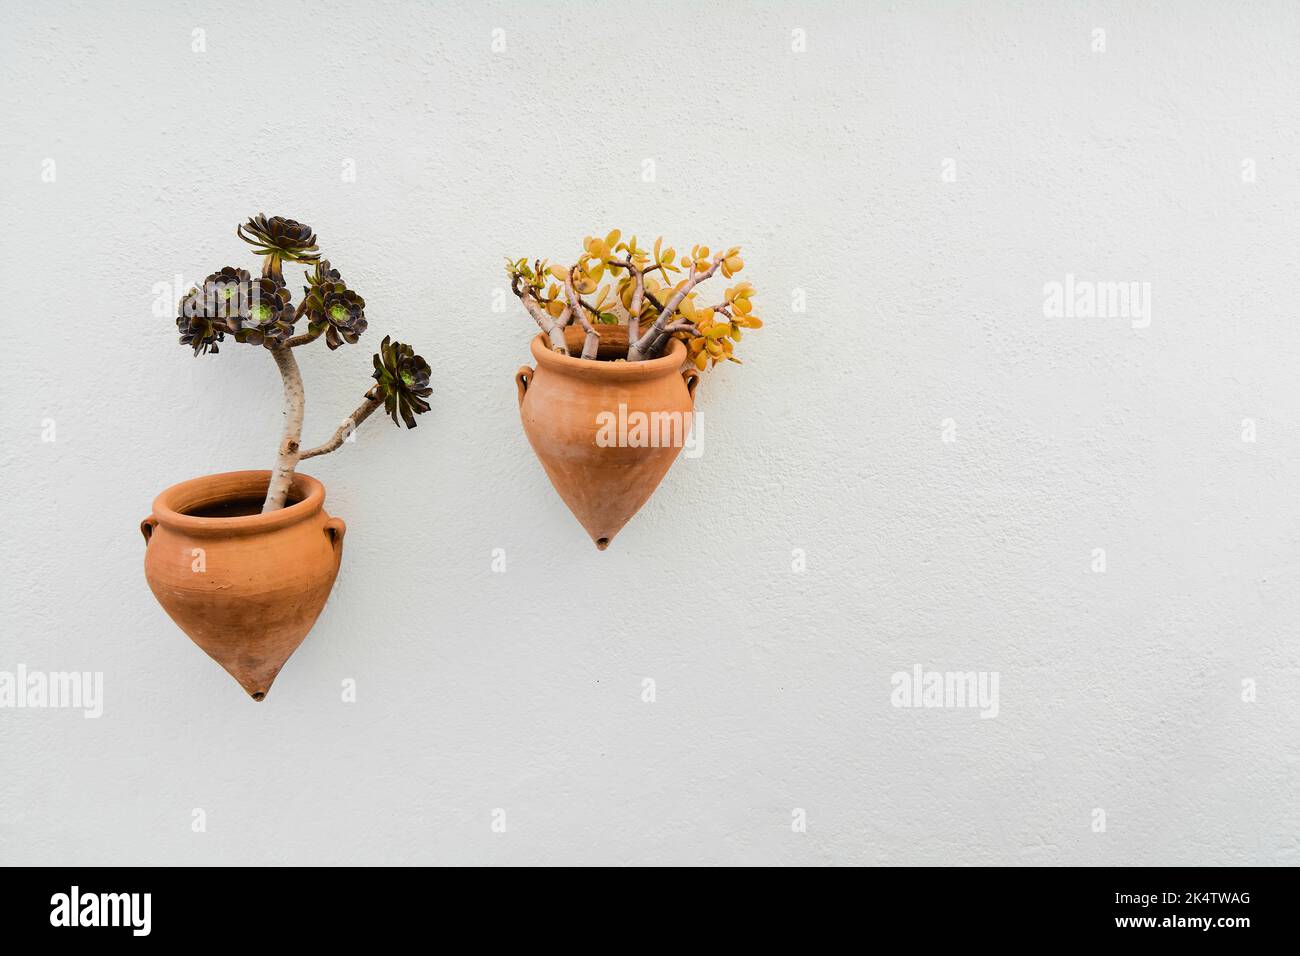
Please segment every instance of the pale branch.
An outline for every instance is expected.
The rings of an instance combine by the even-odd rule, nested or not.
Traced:
[[[555,324],[558,329],[562,330],[572,323],[573,319],[574,310],[571,302],[566,301],[562,310],[558,317],[555,317]],[[560,301],[558,297],[547,300],[547,304],[556,301]]]
[[[702,334],[693,322],[678,322],[671,324],[665,328],[664,333],[658,336],[647,353],[648,357],[659,357],[674,332],[687,332],[694,337],[698,337]],[[730,303],[723,302],[711,307],[711,310],[724,316],[729,320],[733,319]]]
[[[715,257],[711,266],[706,270],[699,272],[692,270],[692,274],[680,288],[669,297],[656,323],[661,326],[666,325],[671,316],[679,307],[682,301],[692,292],[696,285],[712,277],[725,259],[725,255],[720,253]]]
[[[309,331],[292,337],[285,342],[285,347],[290,348],[295,348],[309,343],[316,340],[323,332],[325,327],[322,325],[318,331],[314,332]]]
[[[600,337],[584,313],[583,305],[585,305],[576,291],[573,282],[575,267],[570,269],[565,281],[565,290],[568,301],[568,307],[586,332],[583,349],[580,357],[584,359],[596,359],[599,349]]]
[[[283,406],[284,426],[275,467],[272,473],[262,512],[266,513],[282,509],[292,482],[294,471],[299,458],[301,431],[304,411],[305,393],[298,365],[291,349],[281,345],[270,350],[280,372],[283,384]]]
[[[324,331],[323,324],[318,331],[314,333],[309,331],[292,337],[284,343],[286,347],[292,348],[307,344],[313,341],[321,335]],[[306,313],[307,307],[307,302],[305,297],[296,308],[293,320],[295,324]]]
[[[644,271],[635,265],[630,255],[626,261],[614,260],[609,260],[607,264],[616,266],[626,269],[634,278],[634,288],[627,311],[628,315],[628,335],[629,343],[636,341],[639,337],[639,328],[640,314],[646,292],[644,281]]]
[[[563,323],[551,319],[549,326],[543,326],[544,330],[549,337],[552,350],[563,354],[568,355],[568,349],[564,334],[564,327],[567,323],[567,320]],[[539,312],[549,317],[549,313],[539,307]]]
[[[329,440],[316,447],[302,452],[299,457],[299,461],[330,453],[339,448],[372,413],[383,406],[383,400],[371,398],[368,393],[365,401],[353,412],[347,417]]]
[[[579,296],[578,301],[582,308],[584,309],[600,322],[604,321],[601,317],[602,313],[600,309],[590,304]],[[584,327],[589,333],[591,329],[588,322],[583,322]]]
[[[565,291],[569,310],[573,313],[573,317],[583,328],[589,334],[594,331],[590,321],[586,316],[585,312],[590,312],[595,315],[599,315],[597,310],[583,301],[573,285],[573,273],[577,267],[573,267],[565,281]]]
[[[707,270],[696,272],[693,265],[691,275],[669,298],[650,329],[629,347],[628,362],[640,361],[652,355],[660,341],[672,315],[697,284],[711,277],[717,270],[725,258],[725,254],[719,253],[714,259],[711,266]]]
[[[543,332],[549,336],[552,350],[568,355],[563,332],[563,325],[558,323],[537,300],[529,289],[520,288],[521,277],[516,275],[512,278],[511,291],[520,299],[526,310],[534,319]]]
[[[693,323],[684,321],[668,325],[656,339],[647,353],[647,358],[658,358],[675,332],[685,332],[694,337],[698,337],[702,334]]]
[[[644,296],[647,302],[656,310],[656,314],[662,314],[663,310],[663,303],[659,301],[655,295],[648,290],[644,290]],[[640,328],[638,315],[636,325],[629,321],[629,353],[631,349],[631,343],[638,341]],[[634,327],[638,334],[634,336],[633,331]]]
[[[645,295],[644,276],[643,272],[637,271],[635,277],[635,283],[628,310],[629,316],[629,342],[637,338],[635,329],[638,325]]]

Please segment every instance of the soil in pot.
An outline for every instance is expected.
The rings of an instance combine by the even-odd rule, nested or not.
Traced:
[[[597,355],[597,361],[611,361],[626,360],[629,344],[628,326],[624,324],[601,324],[593,326],[601,337]],[[582,327],[576,324],[568,326],[564,329],[566,345],[572,356],[580,356],[585,344],[586,333]]]
[[[211,518],[221,518],[244,517],[261,514],[264,498],[242,498],[224,501],[199,505],[185,512],[188,516]],[[295,498],[291,495],[286,498],[286,507],[296,504],[302,498]]]

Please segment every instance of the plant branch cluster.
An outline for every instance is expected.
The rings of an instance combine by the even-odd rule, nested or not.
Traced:
[[[426,399],[431,393],[429,364],[408,345],[385,338],[373,358],[374,380],[361,406],[348,417],[329,441],[304,452],[299,445],[306,396],[293,350],[323,337],[329,350],[356,344],[368,327],[364,299],[344,282],[340,272],[321,256],[313,229],[295,220],[258,214],[237,228],[237,234],[263,257],[261,277],[253,278],[248,271],[228,266],[208,276],[199,287],[190,289],[181,299],[176,320],[181,344],[190,346],[195,355],[217,352],[225,338],[270,349],[284,384],[284,428],[262,511],[269,512],[284,507],[297,462],[333,451],[373,412],[382,407],[395,424],[416,428],[415,416],[431,409]],[[285,262],[308,265],[302,299],[295,309],[282,271]],[[298,322],[305,319],[305,331],[295,332]]]
[[[762,327],[762,322],[752,311],[753,285],[743,281],[727,288],[721,301],[708,306],[699,299],[696,287],[719,271],[729,280],[745,266],[738,246],[715,252],[699,244],[680,256],[659,237],[650,250],[639,246],[635,236],[623,242],[619,229],[603,237],[586,237],[579,260],[568,266],[550,264],[547,260],[506,260],[512,290],[558,353],[569,354],[563,330],[575,322],[586,332],[581,358],[598,359],[601,324],[626,323],[628,331],[627,361],[634,362],[660,357],[673,337],[685,341],[689,361],[702,370],[721,361],[741,362],[733,356],[734,343],[742,338],[742,330]]]
[[[330,351],[356,343],[368,327],[364,299],[344,281],[340,272],[321,256],[313,229],[294,220],[258,214],[237,228],[237,235],[263,256],[262,276],[255,278],[246,270],[228,266],[208,276],[199,287],[190,289],[181,299],[176,320],[182,344],[190,346],[195,355],[219,352],[219,344],[229,337],[240,343],[259,345],[272,350],[300,347],[323,337]],[[429,365],[408,346],[385,339],[374,358],[376,384],[366,395],[375,397],[395,422],[416,427],[414,416],[430,409],[423,399],[429,395]],[[286,261],[312,266],[304,275],[303,298],[295,309],[282,270]],[[305,319],[305,331],[297,332],[298,322]]]

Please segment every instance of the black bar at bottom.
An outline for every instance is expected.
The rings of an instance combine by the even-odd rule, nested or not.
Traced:
[[[540,875],[399,868],[9,868],[0,907],[7,940],[147,943],[189,941],[254,948],[286,943],[330,945],[407,938],[413,933],[470,932],[486,943],[501,934],[524,933],[535,942],[571,941],[602,928],[618,931],[667,946],[710,935],[803,941],[846,933],[861,942],[887,929],[924,943],[1105,940],[1181,944],[1198,939],[1221,945],[1295,938],[1298,879],[1290,868],[1155,868],[1103,869],[955,868],[839,869],[813,874],[678,871],[611,875],[595,880],[584,870]]]

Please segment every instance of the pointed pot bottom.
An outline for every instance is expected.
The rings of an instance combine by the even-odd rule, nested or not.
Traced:
[[[656,453],[651,455],[638,455],[623,467],[616,467],[608,460],[624,450],[611,448],[597,448],[589,455],[552,457],[537,449],[538,457],[557,492],[599,551],[607,550],[615,538],[651,496],[677,456],[679,449],[645,449]]]
[[[231,654],[220,648],[208,649],[193,635],[189,636],[217,663],[238,682],[247,694],[256,702],[264,700],[288,658],[301,642],[286,651],[281,647],[272,652],[273,656],[254,660],[251,655],[241,653]]]

